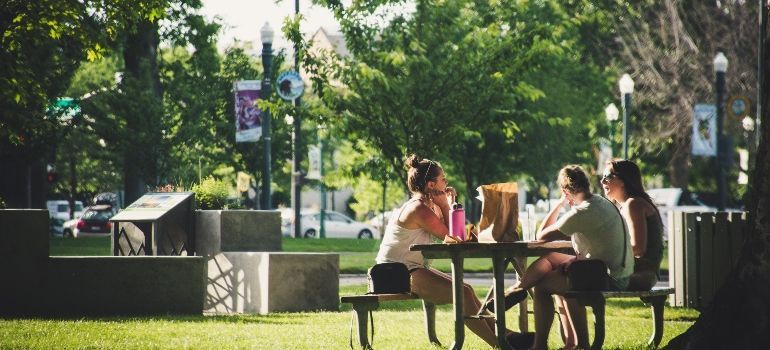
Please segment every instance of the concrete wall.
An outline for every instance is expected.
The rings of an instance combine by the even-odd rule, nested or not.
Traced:
[[[202,257],[155,256],[135,256],[131,257],[51,257],[46,277],[47,284],[45,300],[47,305],[46,315],[121,315],[126,316],[160,314],[202,314],[206,279],[205,270],[206,260]]]
[[[35,314],[42,308],[40,300],[45,291],[45,272],[47,268],[49,252],[49,219],[47,210],[27,209],[12,209],[8,210],[0,210],[0,266],[3,266],[3,273],[0,279],[0,315],[14,315]]]
[[[290,312],[324,310],[338,310],[339,302],[339,255],[327,253],[240,252],[224,252],[210,258],[208,265],[208,285],[204,312],[214,314],[253,313],[266,314],[272,312]]]
[[[280,212],[274,210],[266,211],[244,210],[196,210],[195,215],[196,255],[205,256],[212,256],[223,251],[282,251],[282,245]]]

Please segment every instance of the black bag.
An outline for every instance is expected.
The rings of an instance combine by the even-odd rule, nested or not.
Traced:
[[[385,294],[410,293],[410,275],[406,266],[402,263],[382,263],[375,265],[368,270],[368,294]]]
[[[575,291],[600,291],[609,289],[609,278],[606,264],[602,260],[596,259],[586,259],[582,260],[575,260],[567,267],[567,274],[569,289]]]

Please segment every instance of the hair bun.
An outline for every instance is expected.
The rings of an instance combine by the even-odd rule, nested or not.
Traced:
[[[416,154],[412,154],[407,157],[407,158],[405,162],[405,165],[410,168],[416,168],[420,165],[420,159]]]

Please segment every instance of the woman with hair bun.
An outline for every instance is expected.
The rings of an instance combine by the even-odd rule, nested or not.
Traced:
[[[443,169],[438,162],[427,159],[421,159],[414,155],[410,155],[405,163],[408,174],[407,186],[412,196],[391,218],[385,230],[376,260],[377,263],[387,263],[396,262],[405,264],[411,275],[411,292],[425,300],[437,304],[447,304],[452,302],[452,281],[451,276],[430,267],[420,252],[408,250],[412,244],[430,244],[434,238],[441,240],[449,240],[453,238],[447,236],[449,231],[449,215],[450,203],[454,201],[456,194],[455,190],[449,186]],[[494,322],[489,319],[466,319],[465,324],[474,333],[492,347],[499,347],[494,331]],[[482,306],[470,285],[465,284],[463,294],[464,316],[475,315]]]

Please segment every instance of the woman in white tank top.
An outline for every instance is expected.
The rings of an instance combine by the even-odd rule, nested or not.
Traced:
[[[390,220],[385,230],[378,254],[376,259],[377,263],[394,262],[404,263],[410,271],[411,279],[411,291],[423,299],[436,304],[448,304],[452,302],[452,283],[451,276],[429,267],[421,253],[408,250],[411,244],[429,244],[434,238],[442,240],[448,235],[449,199],[457,195],[455,190],[447,185],[447,181],[441,165],[437,162],[426,159],[420,159],[413,155],[405,161],[408,172],[408,187],[411,193],[411,199],[405,203],[401,207]],[[492,319],[468,319],[464,322],[468,328],[492,347],[498,347]],[[465,284],[464,293],[464,312],[466,316],[475,315],[482,306],[470,285]]]

